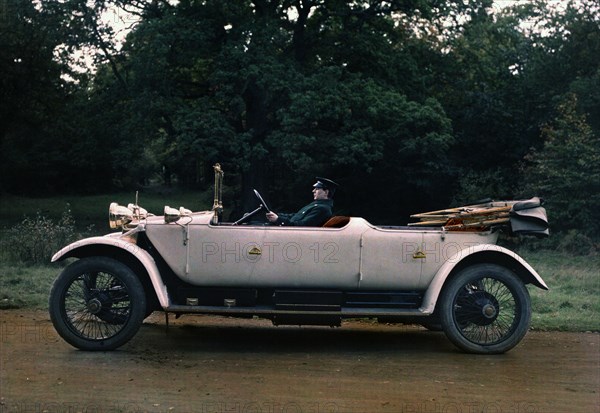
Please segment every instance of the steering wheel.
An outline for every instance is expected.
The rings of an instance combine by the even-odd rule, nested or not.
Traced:
[[[260,203],[259,207],[252,211],[246,214],[241,218],[233,223],[233,225],[237,225],[245,223],[252,219],[256,215],[262,211],[269,213],[270,209],[258,191],[254,188],[254,193]]]

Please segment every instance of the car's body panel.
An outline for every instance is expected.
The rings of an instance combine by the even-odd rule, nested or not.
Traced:
[[[386,228],[371,226],[369,230],[364,233],[362,239],[362,247],[361,288],[370,289],[424,290],[428,288],[429,282],[433,276],[446,260],[448,255],[472,246],[496,241],[497,234],[489,232],[449,233],[435,229],[418,229],[407,227]]]
[[[310,228],[255,226],[242,229],[227,226],[219,227],[211,226],[206,229],[191,227],[191,241],[198,244],[197,248],[192,249],[190,260],[198,264],[192,270],[188,281],[197,285],[214,285],[272,287],[332,288],[353,289],[358,286],[358,279],[360,248],[360,232],[364,230],[360,225],[351,224],[342,229],[328,228]]]
[[[192,237],[202,246],[192,254],[192,261],[198,263],[199,267],[191,276],[190,282],[197,284],[221,284],[238,286],[324,288],[354,289],[358,287],[360,258],[360,236],[367,228],[362,220],[356,220],[341,228],[250,226],[246,228],[234,226],[211,226],[207,229],[192,228]]]
[[[286,227],[242,225],[210,225],[210,217],[200,215],[192,217],[188,225],[173,224],[147,225],[146,230],[148,237],[177,276],[190,284],[199,286],[276,287],[293,287],[314,288],[321,287],[351,289],[358,288],[359,277],[361,233],[370,228],[363,219],[356,219],[343,228]]]
[[[421,259],[414,257],[413,251],[417,251],[421,242],[421,234],[411,230],[384,230],[372,226],[364,233],[361,240],[361,260],[360,289],[393,289],[397,290],[408,289],[420,289],[419,283],[421,275]]]
[[[209,214],[191,216],[188,223],[148,224],[146,230],[148,237],[175,274],[184,281],[197,286],[307,288],[329,288],[347,290],[426,290],[432,278],[449,257],[472,246],[496,241],[497,234],[489,232],[447,233],[440,230],[415,229],[408,227],[383,228],[374,226],[361,218],[353,218],[342,228],[255,226],[211,225]]]
[[[149,253],[135,244],[135,232],[144,232],[175,275],[192,286],[250,288],[321,288],[345,291],[375,290],[406,291],[424,291],[424,298],[419,310],[389,310],[388,314],[428,315],[433,313],[437,299],[446,279],[461,261],[474,254],[493,251],[511,258],[532,276],[532,280],[539,288],[548,288],[534,269],[515,253],[494,244],[498,234],[488,232],[451,233],[436,229],[401,227],[376,227],[361,218],[352,218],[344,228],[331,228],[211,225],[209,213],[198,213],[188,218],[187,222],[166,224],[162,219],[155,217],[133,231],[83,239],[65,247],[53,256],[52,262],[69,257],[82,257],[81,250],[100,245],[110,246],[127,252],[141,263],[149,276],[162,308],[174,308],[167,287],[155,261]],[[367,314],[366,310],[346,309],[351,314]]]
[[[239,226],[211,226],[208,222],[190,225],[188,244],[191,250],[189,261],[197,264],[188,264],[185,226],[174,224],[146,225],[145,230],[151,232],[160,229],[162,235],[151,238],[177,276],[193,285],[201,286],[315,288],[335,288],[343,290],[425,290],[423,301],[419,309],[404,309],[370,310],[363,308],[345,308],[339,313],[344,316],[381,316],[385,315],[426,316],[434,312],[436,302],[447,278],[460,262],[475,254],[492,252],[504,255],[519,264],[533,279],[533,283],[540,288],[549,289],[542,278],[524,259],[508,249],[492,244],[480,244],[476,241],[494,239],[495,235],[487,233],[451,234],[436,230],[388,229],[375,227],[356,217],[346,228],[294,228]],[[82,257],[81,252],[87,248],[104,245],[120,249],[135,257],[143,266],[148,274],[162,308],[171,311],[182,311],[231,314],[251,312],[257,314],[274,312],[267,308],[223,308],[196,307],[193,311],[189,307],[173,304],[155,261],[149,253],[135,244],[131,233],[118,233],[80,240],[63,248],[52,257],[52,262],[71,257]],[[262,246],[264,253],[259,256],[247,254],[253,248]],[[293,240],[286,248],[286,243],[293,231]],[[282,276],[288,276],[285,282],[280,281]],[[135,232],[143,231],[145,227],[139,227]],[[226,244],[235,239],[232,246]]]

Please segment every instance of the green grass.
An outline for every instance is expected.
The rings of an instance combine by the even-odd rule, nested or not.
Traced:
[[[48,295],[54,279],[62,269],[58,266],[32,266],[18,265],[0,264],[0,309],[22,308],[39,309],[47,309]]]
[[[596,255],[584,256],[574,256],[564,253],[559,253],[548,251],[529,252],[522,255],[536,270],[541,276],[549,287],[549,291],[544,291],[534,287],[529,288],[533,307],[532,328],[546,330],[577,331],[600,331],[600,256]]]

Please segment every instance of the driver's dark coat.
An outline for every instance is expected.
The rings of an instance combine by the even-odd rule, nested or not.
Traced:
[[[323,200],[316,200],[305,206],[295,214],[278,214],[278,218],[275,224],[277,225],[292,226],[321,226],[333,215],[333,200],[329,199],[325,199]]]

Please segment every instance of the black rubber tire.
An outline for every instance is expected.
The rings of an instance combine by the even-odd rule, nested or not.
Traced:
[[[64,340],[75,347],[83,350],[98,351],[114,350],[129,341],[138,332],[146,313],[146,297],[142,284],[130,268],[118,261],[105,257],[89,257],[78,260],[65,268],[55,281],[51,290],[49,301],[50,316],[55,329]]]
[[[506,352],[518,344],[528,331],[531,317],[531,305],[529,293],[521,279],[509,269],[495,264],[477,264],[464,269],[446,284],[439,299],[439,311],[442,327],[449,340],[461,349],[469,353],[486,354],[498,354]]]

